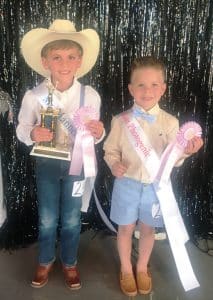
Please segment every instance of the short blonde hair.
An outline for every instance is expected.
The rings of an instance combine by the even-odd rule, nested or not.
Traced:
[[[81,45],[74,41],[70,40],[65,40],[61,39],[63,40],[56,40],[49,43],[44,46],[41,51],[41,57],[46,57],[49,51],[53,50],[64,49],[76,48],[79,52],[80,56],[84,55],[83,54],[83,47],[82,49]]]
[[[134,59],[131,65],[130,70],[130,82],[132,77],[132,76],[135,70],[144,68],[151,67],[156,69],[162,71],[163,77],[164,77],[164,81],[166,81],[166,67],[164,63],[164,62],[157,58],[153,56],[145,56],[143,57]]]

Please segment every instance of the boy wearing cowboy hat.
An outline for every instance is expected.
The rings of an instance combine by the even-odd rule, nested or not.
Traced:
[[[67,20],[55,20],[48,29],[40,28],[29,31],[22,39],[21,48],[24,59],[31,68],[49,80],[54,88],[53,93],[53,102],[56,98],[62,112],[71,115],[78,110],[81,105],[90,106],[99,114],[100,106],[100,98],[97,92],[90,86],[82,87],[77,78],[82,77],[92,68],[96,61],[99,50],[99,37],[94,30],[88,29],[76,32],[74,24]],[[39,263],[31,285],[37,288],[44,286],[48,280],[48,274],[52,267],[55,260],[55,245],[57,237],[57,229],[60,222],[60,255],[66,284],[71,289],[79,289],[81,285],[79,274],[76,267],[78,247],[81,227],[80,214],[82,203],[82,188],[79,194],[74,193],[74,184],[83,182],[83,175],[75,176],[69,174],[69,161],[41,157],[36,159],[36,175],[38,199],[39,229],[38,243],[39,247]],[[26,92],[21,107],[18,120],[17,135],[20,141],[30,146],[35,142],[51,141],[53,134],[46,128],[40,126],[41,119],[40,114],[41,100],[47,96],[48,91],[45,80],[33,89]],[[92,136],[99,142],[105,134],[102,122],[95,120],[90,120],[86,125]],[[67,139],[72,151],[74,141],[68,134],[62,124],[57,124],[57,141]]]

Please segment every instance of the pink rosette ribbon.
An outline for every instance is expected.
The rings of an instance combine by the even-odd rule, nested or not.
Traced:
[[[190,121],[181,126],[178,133],[177,132],[176,140],[178,144],[184,148],[187,146],[188,141],[192,139],[194,137],[201,137],[202,133],[202,129],[200,125],[198,123],[191,121]]]
[[[84,172],[85,178],[92,177],[96,175],[96,162],[94,144],[94,139],[90,133],[87,129],[86,124],[91,120],[98,120],[98,115],[95,109],[89,106],[83,106],[78,109],[75,113],[73,117],[73,123],[77,131],[75,139],[69,173],[71,175],[81,175],[82,165],[84,168]]]
[[[73,117],[73,122],[76,128],[82,131],[87,131],[86,127],[86,123],[91,120],[98,120],[98,116],[97,111],[93,108],[89,106],[82,106],[76,111]]]

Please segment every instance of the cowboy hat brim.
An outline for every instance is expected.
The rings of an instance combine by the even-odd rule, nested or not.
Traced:
[[[41,60],[41,51],[44,46],[50,42],[63,39],[70,40],[74,41],[81,45],[83,52],[83,56],[82,63],[75,75],[76,78],[80,78],[90,71],[94,65],[96,61],[98,56],[100,43],[98,35],[93,29],[86,29],[78,32],[74,31],[70,33],[71,32],[61,32],[51,31],[50,29],[39,28],[33,29],[24,35],[21,44],[21,51],[27,64],[34,70],[38,73],[45,77],[50,77],[50,72],[43,67]]]

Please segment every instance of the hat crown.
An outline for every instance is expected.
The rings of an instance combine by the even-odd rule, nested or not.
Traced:
[[[50,31],[62,33],[71,33],[76,32],[75,26],[74,23],[68,20],[57,19],[50,25],[49,29]]]

